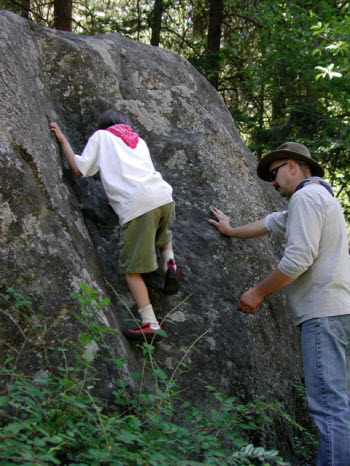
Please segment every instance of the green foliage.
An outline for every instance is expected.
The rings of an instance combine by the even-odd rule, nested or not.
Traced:
[[[256,447],[249,441],[250,435],[264,430],[271,421],[271,416],[281,416],[298,429],[302,429],[286,414],[278,403],[269,403],[258,397],[247,404],[241,404],[233,397],[227,397],[212,387],[207,387],[216,402],[210,412],[187,401],[183,401],[176,385],[176,379],[184,363],[184,356],[169,376],[154,360],[155,346],[144,342],[141,346],[145,359],[142,372],[130,373],[130,381],[120,374],[125,362],[121,359],[113,357],[105,340],[114,330],[99,322],[98,316],[109,303],[107,299],[100,299],[96,291],[82,284],[80,293],[74,293],[80,308],[76,316],[82,330],[76,343],[67,343],[56,350],[62,357],[63,363],[50,371],[44,371],[32,377],[14,371],[13,358],[9,357],[0,368],[2,378],[8,378],[8,382],[0,397],[0,465],[5,466],[14,464],[43,465],[99,465],[103,464],[124,465],[155,465],[172,464],[189,465],[204,464],[251,465],[262,464],[287,465],[277,451]],[[87,344],[92,341],[98,342],[105,350],[94,355],[112,364],[115,380],[114,399],[107,404],[93,393],[97,381],[93,376],[93,359],[85,357]],[[36,299],[35,295],[25,296],[4,282],[5,290],[0,297],[28,311],[31,307],[31,299]],[[146,368],[156,382],[153,391],[146,391],[142,389]],[[129,384],[131,379],[140,380],[140,390],[133,390]],[[32,309],[29,315],[36,316],[32,323],[37,326],[37,316]],[[197,338],[186,353],[193,349],[202,336]],[[45,328],[44,317],[40,315],[41,328]]]

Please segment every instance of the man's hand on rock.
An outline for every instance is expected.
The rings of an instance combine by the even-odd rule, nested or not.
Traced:
[[[210,219],[207,221],[211,224],[216,227],[219,232],[227,236],[230,236],[230,233],[232,229],[230,224],[230,220],[228,216],[227,216],[217,208],[213,208],[212,210],[211,208],[211,213],[216,217],[217,221]]]
[[[264,296],[260,294],[256,288],[257,287],[253,287],[243,294],[239,301],[237,305],[237,309],[242,312],[244,313],[251,314],[255,314],[255,311],[264,299]]]

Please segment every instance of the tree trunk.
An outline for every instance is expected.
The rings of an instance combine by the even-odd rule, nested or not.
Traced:
[[[162,21],[162,16],[164,7],[164,3],[163,0],[155,0],[154,7],[152,15],[152,28],[151,45],[155,46],[159,46],[160,42],[161,25]]]
[[[220,50],[221,34],[223,11],[223,0],[209,0],[209,23],[208,27],[207,48],[209,53],[208,60],[210,69],[209,70],[209,80],[214,87],[218,90],[219,78],[219,54]]]
[[[23,18],[29,19],[30,5],[30,0],[21,0],[20,4],[21,4],[20,16],[25,17]]]
[[[286,97],[284,92],[282,91],[278,91],[273,97],[271,102],[272,108],[272,125],[277,124],[279,124],[281,120],[284,116]]]
[[[54,28],[59,30],[72,31],[72,0],[54,0]]]
[[[137,41],[140,41],[140,35],[142,27],[141,10],[140,6],[140,2],[141,1],[137,0],[136,8],[137,12]]]

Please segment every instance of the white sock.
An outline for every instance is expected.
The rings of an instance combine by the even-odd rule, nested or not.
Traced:
[[[170,259],[173,259],[175,264],[174,253],[172,249],[166,249],[164,250],[163,250],[161,254],[162,254],[163,262],[164,260],[163,266],[165,272],[167,269],[167,264]],[[175,265],[175,270],[176,268],[176,263]]]
[[[152,328],[155,325],[159,325],[156,317],[154,313],[153,308],[151,304],[148,305],[143,307],[139,309],[138,310],[139,313],[142,320],[142,324],[144,324],[148,323],[152,324]]]

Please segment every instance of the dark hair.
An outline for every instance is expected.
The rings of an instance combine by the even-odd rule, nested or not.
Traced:
[[[128,115],[114,109],[109,109],[103,113],[100,117],[97,123],[96,127],[96,131],[100,129],[105,129],[113,125],[118,124],[125,124],[131,126],[131,121]]]

